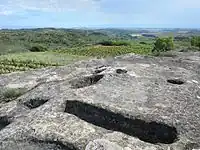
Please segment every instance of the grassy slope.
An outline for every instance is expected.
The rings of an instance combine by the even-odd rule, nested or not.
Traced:
[[[85,46],[89,44],[93,44],[101,41],[110,39],[110,36],[105,34],[99,33],[94,30],[90,31],[71,29],[54,29],[56,30],[48,29],[32,29],[28,30],[0,30],[0,55],[2,51],[10,51],[14,52],[16,51],[20,52],[23,48],[24,51],[33,46],[41,45],[49,49],[49,50],[58,49],[63,49],[82,46]]]
[[[26,52],[28,53],[21,53],[4,55],[0,56],[0,74],[8,73],[18,71],[24,71],[32,69],[41,68],[49,66],[53,66],[66,65],[73,62],[80,60],[87,59],[87,57],[83,56],[79,56],[71,55],[66,53],[48,52],[39,52],[35,53],[31,52]]]
[[[102,57],[115,56],[124,54],[129,53],[146,54],[150,54],[151,52],[152,47],[151,45],[147,45],[137,44],[136,43],[129,46],[92,46],[80,48],[71,48],[66,50],[41,52],[30,52],[18,53],[3,55],[0,56],[0,74],[13,72],[16,71],[22,71],[50,66],[55,66],[64,65],[80,60],[87,59],[93,57],[98,57],[96,58]]]
[[[94,31],[72,30],[66,30],[60,29],[56,30],[52,29],[38,29],[36,30],[18,30],[14,31],[4,30],[0,31],[0,73],[7,73],[15,71],[22,71],[50,66],[65,65],[79,60],[86,59],[90,57],[95,57],[99,58],[102,57],[115,56],[130,53],[149,55],[153,47],[153,43],[155,39],[143,37],[137,39],[133,39],[128,36],[132,31],[111,30],[103,32],[98,31]],[[108,39],[123,40],[131,44],[128,46],[107,46],[93,45],[95,44]],[[56,51],[40,52],[35,53],[27,51],[29,46],[35,45],[42,45],[46,46],[50,50],[54,50]],[[186,47],[190,46],[189,41],[175,41],[175,45],[176,49],[181,49],[182,47]],[[87,46],[92,44],[93,46]]]
[[[0,56],[0,60],[4,59],[8,59],[10,60],[14,59],[15,60],[26,61],[31,60],[37,62],[41,62],[45,63],[52,64],[64,65],[69,63],[75,61],[87,58],[83,56],[79,56],[71,55],[64,53],[60,53],[54,52],[48,51],[50,52],[30,52],[22,53],[12,54],[4,55]]]

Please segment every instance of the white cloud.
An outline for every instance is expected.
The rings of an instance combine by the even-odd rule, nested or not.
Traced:
[[[134,9],[138,10],[139,12],[137,13],[143,13],[144,9],[144,8],[148,8],[145,5],[143,9],[140,5],[138,8],[134,4],[138,5],[142,4],[146,4],[149,6],[150,12],[152,7],[153,9],[154,10],[159,9],[160,5],[164,10],[166,7],[166,11],[170,12],[170,10],[176,10],[182,12],[186,9],[199,8],[200,8],[200,0],[166,0],[168,1],[160,0],[117,0],[115,4],[114,0],[112,5],[108,6],[110,3],[108,2],[111,0],[0,0],[0,14],[8,14],[12,11],[13,12],[17,12],[29,10],[37,10],[51,12],[56,12],[77,11],[83,11],[88,12],[106,10],[103,8],[99,8],[102,7],[100,3],[108,4],[108,5],[103,5],[103,7],[107,7],[107,8],[112,10],[116,5],[120,5],[116,3],[121,3],[121,7],[125,6],[126,8],[120,8],[120,6],[117,6],[116,9],[120,14],[122,10],[130,9],[131,10],[128,6],[133,6],[133,13],[135,13]],[[128,5],[126,6],[124,4],[124,3]],[[130,3],[130,5],[128,4],[126,3]],[[110,11],[106,12],[109,13]],[[139,11],[141,10],[142,12]]]
[[[2,5],[0,1],[0,8],[0,12],[5,12],[3,11],[10,12],[11,10],[13,11],[17,11],[36,10],[51,12],[56,12],[71,11],[75,11],[77,10],[82,11],[86,11],[97,10],[98,8],[98,4],[97,6],[98,1],[96,0],[6,0],[8,1],[3,3]],[[1,7],[1,6],[5,6],[3,7]]]
[[[68,16],[72,21],[76,23],[81,20],[87,24],[95,22],[101,24],[101,23],[126,24],[168,24],[176,22],[178,24],[183,24],[188,23],[199,24],[198,21],[200,19],[192,19],[195,18],[199,18],[200,0],[0,0],[0,15],[8,15],[23,16],[23,14],[29,13],[28,10],[32,10],[48,12],[63,12],[76,11],[71,18]],[[57,20],[57,13],[54,13],[54,16]],[[60,20],[65,19],[63,16]],[[62,14],[68,14],[67,12]],[[39,18],[39,14],[37,17]],[[49,16],[50,18],[53,16]]]
[[[6,8],[7,7],[1,4],[0,5],[0,16],[4,15],[3,16],[11,15],[13,12],[13,11]]]
[[[6,16],[9,15],[10,15],[14,12],[10,11],[0,11],[0,15]]]

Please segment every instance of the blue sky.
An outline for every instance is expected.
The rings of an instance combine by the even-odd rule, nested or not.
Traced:
[[[0,0],[0,28],[40,27],[67,27],[65,28],[74,27],[134,27],[157,28],[200,28],[200,0]]]

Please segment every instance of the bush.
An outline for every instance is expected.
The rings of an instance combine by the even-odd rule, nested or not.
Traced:
[[[146,44],[148,44],[146,42],[142,41],[138,43],[145,45]]]
[[[100,44],[104,46],[128,46],[131,44],[129,42],[125,41],[104,41],[97,43]]]
[[[24,94],[26,91],[26,89],[24,88],[10,88],[3,91],[0,91],[0,103],[3,102],[8,102],[13,100]]]
[[[165,38],[157,38],[156,42],[154,44],[154,49],[153,47],[152,52],[159,52],[157,53],[161,52],[164,52],[172,50],[174,48],[174,44],[173,39],[172,37],[169,37]]]
[[[31,52],[42,52],[47,51],[47,48],[46,48],[42,46],[34,46],[29,49]]]
[[[191,42],[191,46],[194,46],[199,48],[200,50],[200,36],[195,36],[197,37],[192,37]]]

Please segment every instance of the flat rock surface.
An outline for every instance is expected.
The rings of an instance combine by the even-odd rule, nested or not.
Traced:
[[[176,57],[165,57],[159,58],[135,55],[131,54],[106,59],[81,61],[71,65],[59,67],[41,69],[27,72],[6,74],[0,76],[0,83],[1,91],[20,89],[24,89],[23,93],[11,101],[4,101],[3,95],[0,95],[0,149],[5,150],[92,150],[200,150],[200,53],[196,52],[190,53],[176,53]]]

